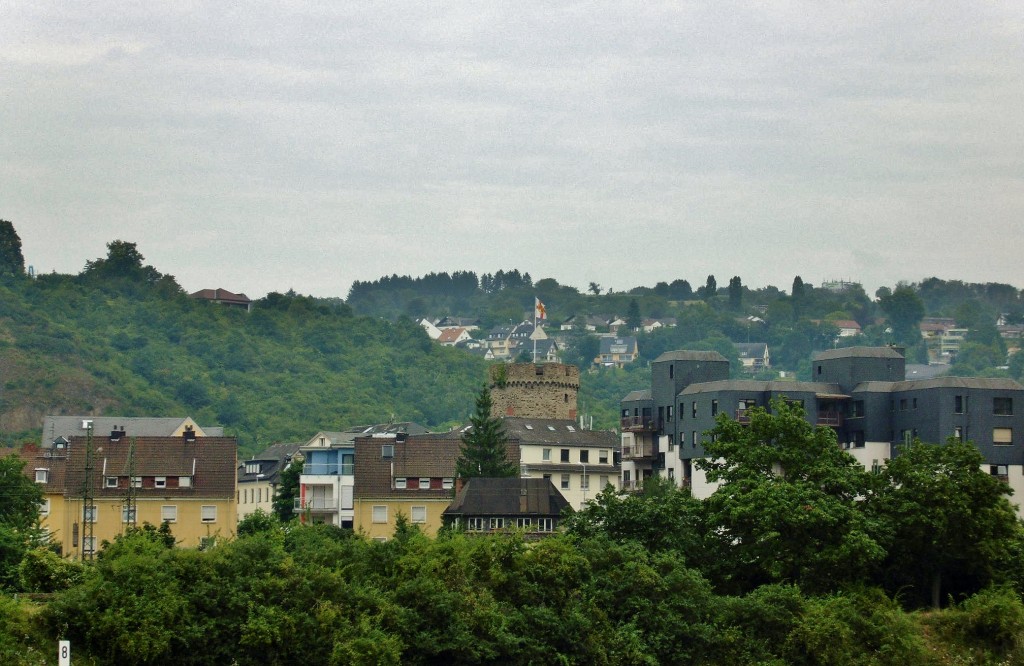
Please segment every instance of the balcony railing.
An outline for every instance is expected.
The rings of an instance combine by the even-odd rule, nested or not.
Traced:
[[[837,412],[830,411],[828,412],[818,412],[817,417],[817,425],[822,426],[838,427],[842,425],[842,416]]]
[[[303,501],[302,498],[294,498],[293,511],[336,511],[338,508],[338,500],[333,498],[307,498]]]
[[[303,467],[302,474],[307,475],[323,475],[327,476],[350,475],[354,475],[354,465],[350,463],[346,464],[330,463],[317,463],[313,464],[306,462]]]
[[[642,445],[628,446],[622,446],[622,460],[635,460],[649,458],[655,455],[654,446],[640,444]]]
[[[624,430],[650,430],[652,431],[657,429],[658,424],[655,418],[651,416],[629,416],[627,417],[622,417],[620,421],[620,427]]]

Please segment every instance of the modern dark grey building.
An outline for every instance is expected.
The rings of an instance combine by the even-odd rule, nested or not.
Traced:
[[[696,496],[706,496],[715,490],[691,462],[704,456],[703,433],[713,427],[716,417],[723,413],[742,422],[750,407],[768,407],[775,398],[801,403],[809,422],[835,429],[839,443],[867,467],[880,465],[898,452],[899,446],[915,439],[939,444],[954,436],[974,443],[984,455],[987,471],[1006,480],[1018,495],[1024,494],[1024,386],[1010,379],[945,377],[906,381],[903,351],[894,347],[852,347],[821,352],[813,358],[811,382],[728,380],[728,361],[714,352],[667,352],[652,364],[652,390],[632,392],[621,401],[623,468],[623,488],[630,488],[651,475],[665,476],[691,488]]]

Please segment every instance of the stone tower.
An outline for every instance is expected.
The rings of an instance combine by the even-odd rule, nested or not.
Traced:
[[[508,364],[500,363],[491,366],[489,373],[492,402],[492,416],[501,417],[507,416],[575,420],[577,416],[577,398],[580,382],[578,368],[574,365],[556,363],[534,364]]]

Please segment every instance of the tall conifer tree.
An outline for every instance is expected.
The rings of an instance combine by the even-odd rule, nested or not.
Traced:
[[[481,477],[514,477],[518,471],[518,466],[507,459],[507,446],[508,440],[501,420],[491,415],[492,401],[489,388],[485,385],[475,400],[475,413],[470,419],[471,427],[462,434],[461,453],[456,466],[456,473],[460,478]]]

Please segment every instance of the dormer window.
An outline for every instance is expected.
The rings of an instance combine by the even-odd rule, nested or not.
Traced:
[[[259,474],[261,469],[260,463],[256,462],[247,462],[245,465],[245,474]]]
[[[42,484],[48,483],[49,477],[49,470],[44,468],[35,469],[35,482]]]

